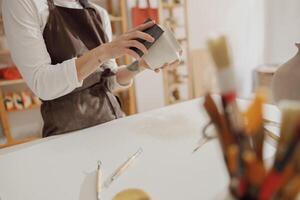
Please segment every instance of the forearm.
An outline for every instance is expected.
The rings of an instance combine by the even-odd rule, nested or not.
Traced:
[[[105,50],[104,45],[103,45],[89,51],[82,56],[76,59],[76,66],[78,79],[79,81],[83,81],[86,78],[91,74],[96,71],[99,67],[100,66],[108,60],[109,58]]]
[[[99,68],[99,66],[106,62],[109,58],[102,45],[86,53],[82,56],[81,57],[76,59],[76,65],[78,80],[81,81],[88,77],[91,74]],[[142,67],[140,67],[138,62],[135,62],[129,65],[119,67],[116,76],[117,80],[120,85],[128,85],[136,75],[143,71],[145,69]]]
[[[145,70],[145,68],[139,66],[139,64],[137,61],[129,65],[125,66],[123,66],[119,67],[118,71],[116,75],[117,80],[120,85],[126,85],[130,84],[134,77],[138,74]]]

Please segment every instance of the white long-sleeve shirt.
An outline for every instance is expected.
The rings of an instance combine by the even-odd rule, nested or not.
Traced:
[[[46,47],[43,36],[43,32],[46,25],[49,14],[49,10],[47,0],[4,0],[2,5],[4,22],[4,26],[9,47],[11,51],[12,57],[19,70],[27,84],[37,96],[44,100],[51,100],[66,95],[78,87],[82,86],[82,82],[79,82],[78,80],[75,62],[76,57],[65,61],[55,66],[51,65],[51,59]],[[110,41],[112,38],[112,31],[109,16],[105,9],[95,5],[95,7],[101,16],[102,18],[104,29]],[[81,4],[75,0],[54,0],[56,5],[71,8],[82,9]],[[118,66],[114,60],[110,60],[108,66],[114,71],[116,71]],[[121,87],[117,82],[115,78],[114,80],[116,87]]]

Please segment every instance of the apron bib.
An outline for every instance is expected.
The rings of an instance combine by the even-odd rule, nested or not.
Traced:
[[[42,101],[41,111],[44,122],[43,137],[62,134],[86,128],[110,121],[124,116],[119,103],[117,99],[109,89],[108,84],[115,75],[106,66],[101,66],[105,71],[101,70],[99,65],[99,69],[84,80],[82,87],[76,89],[72,92],[62,97],[48,101]],[[104,43],[108,42],[102,23],[101,17],[93,7],[89,3],[87,0],[79,0],[84,9],[74,9],[56,6],[52,0],[48,0],[49,10],[49,17],[43,35],[47,49],[51,58],[52,66],[75,57],[80,57],[86,52]]]

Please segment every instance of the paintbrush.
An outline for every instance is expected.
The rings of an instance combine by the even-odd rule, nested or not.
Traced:
[[[283,192],[282,197],[279,199],[288,200],[292,200],[296,199],[296,198],[300,191],[300,175],[298,175],[293,178],[292,179],[288,185]]]
[[[232,67],[227,41],[225,36],[220,37],[215,39],[208,40],[208,47],[214,62],[217,68],[217,73],[220,91],[221,92],[222,102],[224,110],[224,115],[229,127],[229,130],[234,134],[237,139],[243,134],[244,124],[243,118],[237,106],[236,101],[236,89],[235,78]]]
[[[226,100],[226,102],[234,101],[236,98],[236,87],[234,74],[232,70],[232,65],[230,57],[229,50],[226,38],[225,36],[221,36],[221,37],[214,39],[210,39],[208,42],[208,47],[215,65],[217,68],[217,72],[220,91]]]
[[[294,173],[294,171],[293,164],[290,164],[286,166],[283,171],[279,172],[274,169],[271,170],[267,175],[262,186],[261,187],[258,200],[267,200],[271,199],[274,195],[278,193],[283,186],[293,177]]]
[[[284,184],[287,186],[284,186],[280,191],[278,200],[279,199],[295,199],[296,196],[300,191],[299,192],[300,187],[299,183],[300,167],[300,146],[298,145],[296,150],[295,150],[296,152],[292,160],[293,161],[290,161],[293,166],[293,173],[291,177],[295,177],[290,180],[288,184]]]
[[[281,135],[276,154],[274,164],[272,169],[268,175],[262,187],[260,195],[260,199],[269,199],[283,187],[290,179],[294,174],[294,164],[293,160],[294,156],[298,154],[297,147],[300,143],[300,104],[290,101],[286,101],[281,104],[282,114],[283,112],[282,120]]]
[[[265,101],[264,94],[263,92],[257,92],[256,97],[249,107],[248,109],[245,113],[246,133],[252,140],[252,146],[253,148],[256,152],[257,159],[259,159],[262,163],[263,159],[263,147],[265,135],[264,131],[263,120],[263,105]]]
[[[211,95],[207,94],[205,98],[204,106],[213,123],[217,129],[222,147],[225,153],[227,147],[237,142],[235,140],[234,138],[230,133],[227,125],[223,115],[220,113],[217,107],[217,106],[211,96]]]
[[[226,152],[227,156],[228,168],[230,176],[233,177],[238,176],[239,168],[239,149],[238,145],[234,144],[228,147]]]
[[[289,148],[290,148],[290,143],[291,145],[293,139],[298,138],[297,134],[297,130],[300,120],[300,103],[291,101],[285,101],[280,104],[280,107],[282,111],[282,118],[281,133],[282,133],[279,141],[277,149],[278,149],[275,156],[275,161],[274,166],[280,165]]]
[[[228,44],[225,35],[215,39],[208,40],[208,48],[211,54],[213,60],[217,69],[217,73],[219,86],[221,95],[222,103],[224,114],[225,122],[232,137],[234,137],[234,141],[238,144],[240,149],[239,160],[241,160],[242,153],[246,150],[251,149],[250,139],[246,136],[245,131],[244,122],[244,118],[237,105],[236,98],[237,95],[236,88],[235,78],[230,57]],[[239,174],[242,176],[244,168],[243,163],[244,162],[240,162],[239,169]]]
[[[225,152],[227,147],[232,144],[235,143],[234,139],[230,133],[227,125],[223,115],[219,112],[218,108],[210,94],[205,95],[204,107],[205,109],[210,118],[212,123],[215,127],[216,128],[223,151],[224,152]],[[204,137],[193,151],[193,153],[197,152],[201,147],[209,141],[209,139],[205,137]],[[224,155],[225,157],[226,159],[226,155]]]
[[[255,152],[251,151],[246,151],[248,152],[244,152],[243,157],[243,161],[245,162],[246,170],[246,177],[248,185],[248,189],[246,195],[248,198],[249,199],[257,199],[258,193],[259,195],[259,190],[264,181],[264,180],[266,176],[266,170],[263,163],[257,157]]]

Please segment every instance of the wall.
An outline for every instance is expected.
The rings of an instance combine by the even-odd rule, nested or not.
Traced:
[[[300,0],[291,0],[287,1],[277,0],[266,0],[266,22],[265,61],[268,63],[283,63],[294,55],[297,50],[293,44],[300,41]]]
[[[263,63],[264,53],[264,1],[260,0],[189,0],[190,37],[191,49],[204,48],[206,45],[206,41],[209,36],[214,33],[223,33],[227,35],[229,39],[232,48],[235,70],[239,87],[240,95],[243,96],[250,96],[252,85],[252,77],[253,69],[262,63]]]

